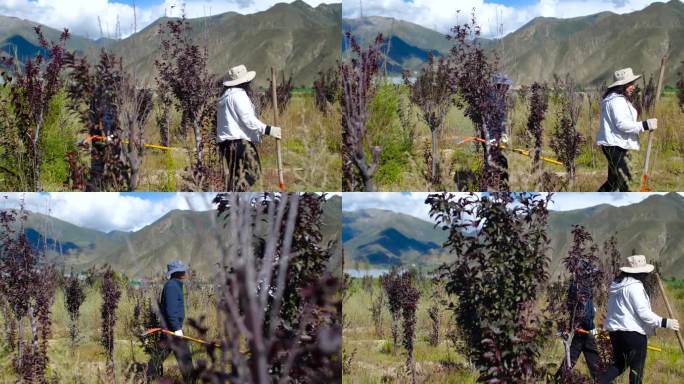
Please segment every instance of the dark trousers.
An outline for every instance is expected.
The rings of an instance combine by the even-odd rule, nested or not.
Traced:
[[[193,383],[193,369],[192,354],[186,341],[177,337],[162,335],[160,342],[160,348],[157,353],[152,354],[148,363],[147,372],[148,382],[163,375],[163,363],[169,355],[173,351],[185,383]]]
[[[599,363],[600,359],[599,354],[594,335],[575,333],[571,342],[570,349],[570,368],[574,367],[581,353],[583,353],[590,373],[593,379],[596,380],[600,373],[600,367]],[[567,363],[565,359],[556,374],[556,378],[560,378],[562,376],[562,372]]]
[[[632,177],[626,162],[627,154],[627,150],[616,146],[602,146],[602,150],[608,162],[608,174],[606,182],[599,188],[598,192],[611,192],[616,191],[625,192],[629,191],[625,177],[631,181]]]
[[[224,175],[225,185],[225,191],[243,192],[248,190],[259,179],[261,172],[261,168],[260,159],[255,145],[249,140],[227,140],[219,143],[219,152],[222,162],[225,161]]]
[[[627,367],[630,367],[629,378],[629,384],[641,384],[644,377],[643,373],[647,352],[647,337],[637,332],[616,331],[610,333],[611,342],[613,354],[613,363],[602,376],[600,382],[602,384],[609,384],[624,372]]]

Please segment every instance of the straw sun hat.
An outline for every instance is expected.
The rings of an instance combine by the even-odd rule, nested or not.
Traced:
[[[611,88],[617,86],[628,84],[640,78],[642,75],[634,75],[632,68],[624,68],[614,72],[614,82],[608,87]]]
[[[257,72],[253,71],[247,71],[246,65],[239,65],[230,69],[227,76],[228,80],[222,83],[223,85],[228,87],[237,85],[251,81],[255,78]]]
[[[651,273],[654,269],[654,265],[646,263],[646,257],[643,255],[634,255],[627,258],[629,266],[620,268],[621,272],[632,273]]]

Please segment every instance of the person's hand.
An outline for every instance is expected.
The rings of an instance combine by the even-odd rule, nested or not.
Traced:
[[[174,331],[174,333],[175,335],[180,336],[182,337],[183,335],[184,337],[182,329],[178,329],[180,330]]]
[[[666,328],[669,329],[676,331],[679,331],[679,323],[677,319],[666,319]]]
[[[647,119],[646,124],[647,122],[648,129],[649,131],[656,130],[657,128],[657,119],[655,118],[650,118],[652,119]]]
[[[281,139],[281,129],[280,127],[272,126],[270,129],[269,135],[277,139]]]

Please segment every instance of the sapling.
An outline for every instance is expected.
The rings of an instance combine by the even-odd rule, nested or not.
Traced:
[[[376,189],[373,177],[379,167],[381,148],[372,144],[367,136],[368,132],[367,125],[369,117],[369,104],[375,92],[375,77],[378,72],[379,61],[381,57],[380,47],[383,41],[382,35],[378,34],[374,42],[364,51],[348,31],[345,39],[351,48],[351,56],[342,62],[339,67],[342,88],[343,166],[343,190],[348,191],[362,190],[372,192]],[[369,151],[371,159],[367,159]]]
[[[176,107],[181,111],[181,134],[183,138],[187,138],[187,132],[192,129],[194,142],[194,157],[192,161],[192,181],[197,188],[201,189],[205,187],[207,176],[210,172],[207,162],[214,159],[207,154],[205,158],[205,146],[210,142],[214,128],[216,92],[214,86],[214,78],[207,70],[208,51],[195,44],[189,35],[191,27],[184,14],[180,19],[169,20],[165,23],[160,24],[158,33],[161,37],[161,54],[155,61],[155,66],[158,72],[157,81],[163,90],[169,90],[174,98]]]
[[[381,284],[387,296],[387,303],[391,319],[391,329],[393,345],[393,351],[396,351],[398,344],[402,304],[400,294],[400,276],[397,271],[393,269],[390,273],[381,276]]]
[[[121,106],[119,100],[123,91],[121,85],[124,80],[124,76],[120,59],[102,49],[98,62],[92,70],[86,58],[77,58],[72,54],[68,55],[67,61],[71,71],[70,75],[71,79],[67,91],[72,101],[71,109],[80,114],[80,118],[85,127],[90,143],[90,168],[87,173],[86,191],[129,190],[131,185],[130,168],[125,156],[123,148],[124,132],[122,128],[120,116]],[[77,160],[71,160],[71,175],[78,179],[80,173]],[[71,180],[72,185],[79,185],[79,180]]]
[[[24,209],[22,201],[20,210],[6,210],[0,212],[0,275],[12,277],[0,279],[0,291],[16,321],[17,329],[16,337],[11,338],[16,344],[9,348],[13,351],[12,366],[18,377],[25,382],[47,383],[46,373],[49,360],[47,352],[47,342],[51,334],[51,313],[57,277],[54,269],[44,263],[44,249],[33,247],[25,231],[28,214]],[[25,327],[26,319],[29,323],[28,336],[30,342],[26,342]]]
[[[217,354],[215,348],[209,346],[207,351],[213,361],[200,367],[200,377],[211,382],[236,382],[269,383],[274,381],[311,382],[323,382],[340,378],[342,366],[341,345],[341,302],[338,298],[340,282],[324,271],[331,254],[330,245],[321,244],[322,236],[320,232],[323,196],[312,194],[278,194],[268,193],[256,197],[243,194],[218,194],[214,201],[218,204],[219,217],[225,220],[225,230],[220,227],[215,228],[217,237],[223,245],[217,277],[217,304],[222,314],[222,333],[216,341],[226,353]],[[206,330],[199,321],[193,319],[190,324],[204,337]],[[231,368],[229,377],[224,368],[229,364]]]
[[[684,112],[684,61],[682,61],[682,65],[681,69],[677,73],[678,77],[679,77],[676,84],[678,89],[677,93],[679,105],[680,109]]]
[[[433,300],[428,310],[428,316],[430,320],[430,331],[428,341],[430,345],[435,347],[439,345],[440,335],[441,309],[438,300]]]
[[[71,341],[72,349],[75,349],[78,341],[78,322],[80,314],[80,307],[85,299],[85,294],[82,286],[79,280],[78,276],[74,276],[72,272],[72,275],[66,279],[66,283],[64,288],[65,306],[69,316],[70,321],[69,326],[69,336]]]
[[[115,345],[114,334],[117,317],[116,312],[121,294],[121,290],[118,282],[112,269],[109,266],[105,271],[102,277],[102,297],[101,316],[102,320],[101,329],[101,337],[100,344],[104,347],[107,360],[107,375],[111,378],[112,382],[116,382],[114,360],[114,353]]]
[[[284,71],[283,70],[281,81],[277,83],[276,90],[276,96],[278,108],[278,114],[281,116],[289,104],[291,98],[293,86],[292,84],[293,78],[291,76],[286,79]],[[272,94],[270,90],[272,89],[272,80],[269,78],[269,86],[267,91],[260,94],[261,100],[259,104],[262,111],[267,106],[272,108]]]
[[[487,190],[498,191],[508,190],[507,177],[507,162],[500,148],[502,136],[505,131],[504,127],[506,110],[509,104],[506,100],[509,85],[503,75],[497,74],[498,58],[496,54],[490,56],[479,43],[481,31],[473,13],[471,22],[453,27],[447,37],[455,42],[450,52],[449,61],[449,78],[453,93],[457,93],[460,97],[456,99],[456,105],[464,110],[464,115],[470,119],[474,124],[477,136],[482,139],[481,147],[483,156],[483,165],[480,180],[480,190]]]
[[[378,338],[382,338],[384,333],[383,328],[382,315],[385,304],[386,297],[384,289],[377,290],[377,295],[374,299],[371,294],[371,304],[370,308],[371,316],[373,323],[375,334]]]
[[[324,112],[328,111],[330,107],[339,97],[341,90],[339,72],[334,68],[330,68],[326,71],[320,71],[318,74],[318,78],[313,82],[315,104],[319,111]]]
[[[14,125],[23,148],[15,148],[24,152],[25,156],[14,156],[21,163],[17,171],[30,175],[27,179],[20,178],[27,184],[19,186],[21,190],[41,191],[41,183],[42,151],[41,142],[42,132],[50,106],[50,101],[57,93],[61,86],[61,75],[65,62],[65,45],[70,36],[68,29],[64,29],[58,41],[48,43],[43,34],[40,26],[35,26],[34,30],[38,39],[39,49],[36,57],[27,60],[23,67],[10,75],[8,69],[14,67],[14,57],[0,56],[0,66],[7,68],[1,73],[5,83],[9,84],[10,102],[14,111]]]
[[[557,328],[563,339],[565,350],[565,358],[561,372],[562,377],[570,377],[572,369],[570,355],[570,345],[577,329],[582,328],[582,319],[587,315],[586,311],[589,300],[593,298],[593,292],[599,289],[603,280],[603,273],[600,268],[600,260],[597,254],[598,246],[594,244],[591,234],[581,225],[574,225],[572,230],[573,242],[567,256],[563,259],[563,263],[569,275],[569,280],[564,286],[563,294],[564,300],[557,296],[549,295],[549,312],[554,313]]]
[[[537,307],[540,289],[548,279],[547,233],[548,207],[551,195],[497,193],[480,196],[473,194],[460,197],[450,193],[430,194],[425,201],[430,206],[430,216],[442,230],[448,231],[448,238],[444,245],[456,260],[440,267],[438,271],[447,293],[457,297],[459,303],[452,307],[470,359],[478,370],[481,382],[535,382],[545,374],[539,357],[551,333],[552,322]]]
[[[556,115],[555,127],[551,135],[550,146],[556,153],[559,159],[563,164],[568,174],[568,180],[574,181],[576,173],[576,158],[580,154],[582,145],[586,140],[584,136],[578,131],[577,124],[582,104],[581,96],[576,92],[574,81],[569,75],[563,80],[556,76],[555,78],[554,91],[557,96],[557,101],[560,105]]]
[[[415,325],[416,325],[416,310],[420,294],[416,286],[415,277],[412,272],[404,272],[399,276],[397,284],[397,293],[400,299],[403,331],[403,345],[407,352],[407,357],[406,366],[411,376],[411,383],[416,384],[416,371],[414,353]]]
[[[431,132],[432,149],[431,154],[431,164],[427,164],[431,169],[430,174],[432,178],[428,181],[435,186],[440,183],[438,143],[438,134],[448,111],[453,103],[452,92],[449,81],[450,76],[447,62],[445,58],[441,56],[436,59],[431,51],[428,56],[428,61],[414,82],[410,77],[410,72],[406,71],[403,74],[404,83],[410,88],[410,100],[420,108],[419,116],[427,125]]]
[[[537,173],[541,166],[540,162],[543,145],[543,123],[548,106],[548,93],[545,85],[534,82],[530,89],[530,113],[527,124],[527,131],[532,137],[534,142],[533,161],[533,168],[535,173]]]

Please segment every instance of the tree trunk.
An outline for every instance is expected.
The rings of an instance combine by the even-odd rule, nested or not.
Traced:
[[[440,180],[439,169],[439,165],[438,167],[439,162],[438,145],[438,132],[436,127],[431,130],[432,150],[432,178],[431,182],[434,184],[438,184]]]

